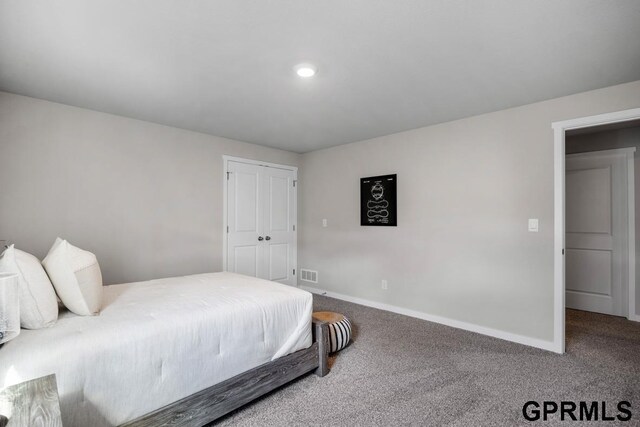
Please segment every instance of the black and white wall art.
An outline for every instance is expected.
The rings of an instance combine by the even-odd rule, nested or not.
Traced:
[[[397,174],[389,175],[370,177],[360,179],[361,215],[361,226],[397,226],[396,188],[397,184]]]

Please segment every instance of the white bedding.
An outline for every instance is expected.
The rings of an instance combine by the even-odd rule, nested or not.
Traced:
[[[310,346],[312,342],[311,329],[312,297],[310,293],[281,284],[231,273],[211,273],[104,287],[104,306],[99,316],[87,317],[64,311],[54,327],[37,330],[22,330],[20,335],[0,349],[0,388],[33,378],[56,373],[64,426],[71,427],[117,425],[135,418],[271,360]]]

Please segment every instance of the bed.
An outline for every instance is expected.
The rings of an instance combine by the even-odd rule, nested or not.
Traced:
[[[312,295],[302,290],[268,281],[230,273],[212,273],[109,286],[105,287],[103,307],[99,316],[79,316],[63,311],[54,327],[37,330],[23,330],[19,336],[0,349],[0,387],[53,373],[56,375],[64,426],[158,425],[165,423],[175,425],[202,425],[297,376],[313,370],[323,376],[326,372],[326,347],[321,325],[315,325],[316,342],[312,326]],[[217,404],[216,410],[208,411],[209,402]]]

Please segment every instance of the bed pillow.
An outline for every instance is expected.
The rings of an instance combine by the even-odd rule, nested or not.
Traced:
[[[19,288],[20,324],[23,329],[39,329],[53,325],[57,321],[58,313],[58,304],[54,289],[38,258],[28,253],[15,249],[13,244],[4,251],[0,259],[0,271],[18,274]]]
[[[102,303],[102,278],[100,268],[94,254],[71,245],[65,240],[58,238],[42,262],[53,284],[58,295],[65,306],[71,311],[79,315],[94,315],[99,313]]]

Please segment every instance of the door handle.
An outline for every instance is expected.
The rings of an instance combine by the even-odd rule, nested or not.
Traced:
[[[271,238],[270,236],[266,236],[266,238],[264,238],[268,241],[272,239]]]
[[[261,236],[259,236],[258,239],[258,241],[262,241],[265,239]]]

